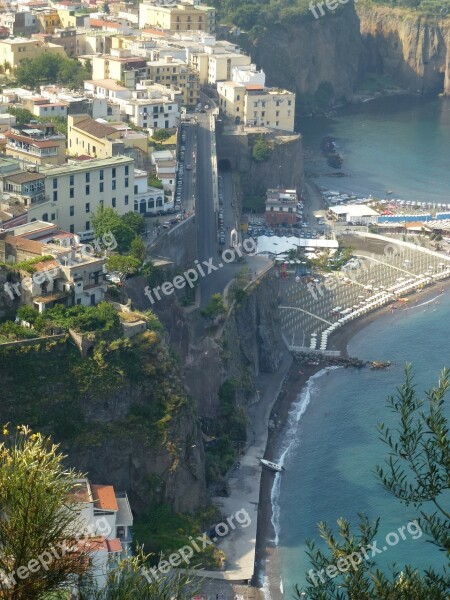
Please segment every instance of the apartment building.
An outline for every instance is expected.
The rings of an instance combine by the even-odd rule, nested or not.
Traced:
[[[37,21],[37,28],[39,32],[44,33],[50,34],[54,33],[55,29],[62,26],[57,9],[51,9],[47,8],[43,9],[34,11],[35,16]]]
[[[134,151],[138,153],[148,153],[148,136],[144,133],[131,130],[129,125],[125,123],[107,123],[95,120],[86,115],[69,115],[68,120],[68,154],[75,156],[89,156],[95,158],[106,158],[121,154],[132,155]]]
[[[184,2],[172,5],[164,6],[158,3],[148,2],[142,2],[139,6],[139,26],[142,30],[147,27],[153,27],[164,30],[168,30],[173,32],[202,31],[209,33],[213,33],[215,29],[215,18],[216,12],[215,8],[203,5]]]
[[[297,204],[298,202],[296,190],[274,189],[268,189],[265,206],[265,220],[266,224],[276,226],[285,223],[292,225],[297,224]]]
[[[11,229],[0,235],[0,256],[4,256],[12,264],[42,256],[52,256],[54,260],[44,260],[34,265],[35,273],[33,277],[26,271],[20,271],[11,279],[10,292],[13,283],[19,284],[21,289],[20,300],[22,304],[27,304],[42,312],[56,304],[93,306],[104,300],[107,284],[104,275],[105,258],[81,252],[73,235],[56,230],[52,223],[34,222]],[[45,241],[31,239],[35,231],[43,237]],[[9,294],[13,298],[14,294]]]
[[[65,162],[66,156],[66,141],[65,136],[56,132],[55,125],[51,123],[41,124],[37,123],[20,126],[16,125],[12,126],[5,136],[7,138],[6,153],[9,156],[24,160],[35,165],[54,164],[61,164]]]
[[[132,56],[128,50],[116,49],[112,49],[110,55],[105,55],[92,58],[92,80],[102,80],[111,79],[130,89],[134,89],[141,78],[148,78],[147,62],[144,57],[140,57]]]
[[[164,86],[158,85],[150,85],[147,87],[142,86],[132,93],[132,98],[121,103],[122,109],[129,119],[135,126],[147,129],[152,133],[158,129],[171,129],[177,127],[180,119],[180,112],[182,100],[182,91],[167,90]]]
[[[167,56],[162,60],[147,62],[148,78],[156,83],[163,85],[169,89],[177,88],[182,92],[183,96],[182,103],[186,106],[193,106],[197,105],[199,98],[200,83],[198,73],[192,68],[187,66],[185,61],[175,59],[171,56]]]
[[[39,96],[35,97],[29,97],[24,100],[23,104],[24,108],[30,111],[34,115],[38,117],[53,117],[66,118],[67,116],[68,107],[67,103],[61,102],[49,102],[46,98]]]
[[[38,22],[34,13],[28,12],[8,12],[6,13],[0,13],[0,25],[8,29],[11,35],[18,36],[29,36],[38,30]]]
[[[39,220],[55,222],[61,228],[71,233],[81,233],[92,230],[92,216],[100,206],[113,208],[120,215],[133,210],[134,204],[134,159],[123,156],[115,156],[108,158],[100,159],[70,160],[65,166],[50,166],[39,169],[39,173],[45,176],[45,195],[48,200],[31,208],[29,212],[29,220]]]
[[[49,52],[59,54],[60,56],[67,57],[63,47],[55,44],[49,43],[34,39],[18,38],[0,39],[0,64],[8,64],[10,69],[15,70],[24,59],[37,59],[41,54]]]
[[[255,84],[245,84],[229,81],[218,83],[217,87],[220,107],[224,114],[231,118],[237,123],[241,123],[247,126],[263,127],[290,132],[294,132],[295,110],[295,94],[289,91],[275,88],[268,88]]]

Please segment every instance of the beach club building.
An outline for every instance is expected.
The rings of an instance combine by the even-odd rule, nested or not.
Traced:
[[[378,221],[379,213],[375,210],[363,204],[350,204],[346,205],[339,205],[330,207],[328,211],[328,217],[335,222],[343,222],[368,225],[370,223],[375,223]]]

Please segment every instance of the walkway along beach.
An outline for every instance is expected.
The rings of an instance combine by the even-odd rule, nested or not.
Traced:
[[[271,600],[286,597],[280,589],[279,565],[272,520],[272,505],[271,496],[275,477],[282,477],[260,467],[259,456],[276,462],[279,458],[279,447],[286,433],[292,407],[312,376],[327,367],[338,364],[339,358],[325,355],[320,349],[305,347],[300,349],[307,354],[295,354],[295,343],[285,354],[282,365],[276,374],[259,376],[257,384],[261,393],[259,402],[250,408],[251,425],[254,442],[240,461],[240,468],[232,473],[229,480],[230,497],[213,499],[225,517],[242,508],[246,509],[252,520],[251,525],[245,529],[237,530],[222,540],[219,546],[227,556],[225,571],[199,571],[199,574],[209,579],[248,584],[258,587],[264,586],[264,591]],[[409,244],[404,246],[414,260],[406,258],[408,269],[398,266],[406,261],[403,255],[377,261],[376,269],[365,271],[370,282],[376,273],[378,285],[395,287],[394,296],[415,294],[421,288],[420,299],[425,301],[429,295],[440,294],[450,284],[439,280],[450,277],[450,260],[436,253]],[[347,319],[331,332],[326,346],[346,364],[348,341],[361,329],[380,316],[391,313],[391,309],[385,304],[374,303],[368,310],[357,312],[353,320]],[[308,314],[318,309],[331,320],[331,307],[339,303],[333,292],[326,291],[323,303],[314,305],[314,299],[304,288],[295,299],[301,304],[306,299],[309,303]],[[351,303],[361,284],[355,283],[337,287],[339,302],[343,306],[342,294]],[[395,244],[395,240],[372,235],[372,251],[378,243],[383,248],[388,244]],[[313,316],[300,312],[306,321],[300,322],[312,332],[317,322]],[[294,289],[294,284],[289,279],[284,282],[285,289]],[[408,274],[413,285],[406,290]],[[296,338],[302,335],[296,322]],[[234,598],[230,584],[229,599]],[[397,282],[398,275],[402,275],[403,281]],[[376,359],[382,362],[386,358],[381,356]],[[392,304],[393,300],[390,296],[387,303]],[[284,329],[285,339],[289,332]],[[292,293],[289,301],[295,300]],[[208,589],[214,588],[208,583]]]

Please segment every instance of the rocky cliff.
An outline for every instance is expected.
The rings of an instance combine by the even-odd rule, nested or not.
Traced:
[[[390,74],[398,84],[411,91],[426,93],[441,93],[450,94],[450,19],[438,19],[421,16],[409,11],[372,5],[372,6],[357,6],[361,34],[366,50],[366,70]]]
[[[138,514],[148,509],[154,503],[166,502],[178,511],[192,511],[206,502],[203,445],[195,407],[183,389],[177,367],[159,334],[154,331],[149,331],[130,340],[117,339],[95,343],[91,357],[83,358],[69,338],[64,344],[29,345],[17,348],[0,346],[0,379],[2,383],[0,402],[0,423],[24,423],[53,437],[67,456],[67,463],[86,473],[96,483],[111,483],[119,490],[127,490],[133,508]]]
[[[335,13],[329,13],[315,20],[306,18],[304,23],[295,23],[287,27],[276,25],[259,38],[255,46],[248,48],[257,64],[266,72],[268,85],[278,86],[309,95],[315,94],[321,83],[326,81],[331,82],[336,99],[351,99],[363,65],[364,47],[359,28],[359,20],[354,9],[354,3],[350,3]]]
[[[244,36],[242,42],[260,68],[265,69],[268,85],[280,86],[300,92],[298,104],[316,94],[322,82],[332,83],[334,102],[351,100],[360,83],[369,72],[391,75],[395,83],[413,92],[450,94],[450,19],[439,19],[424,16],[412,11],[368,4],[350,2],[333,13],[324,7],[325,14],[315,20],[309,15],[302,21],[283,26],[276,24],[269,28],[252,43]]]

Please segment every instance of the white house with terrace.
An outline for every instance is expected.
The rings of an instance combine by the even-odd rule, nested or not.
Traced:
[[[129,501],[126,492],[116,492],[113,486],[92,484],[88,479],[84,478],[77,481],[70,498],[78,505],[79,509],[81,529],[80,533],[85,533],[85,537],[80,537],[77,543],[84,550],[88,549],[91,556],[90,572],[100,589],[105,587],[109,570],[111,566],[111,559],[118,561],[131,554],[133,517]]]

